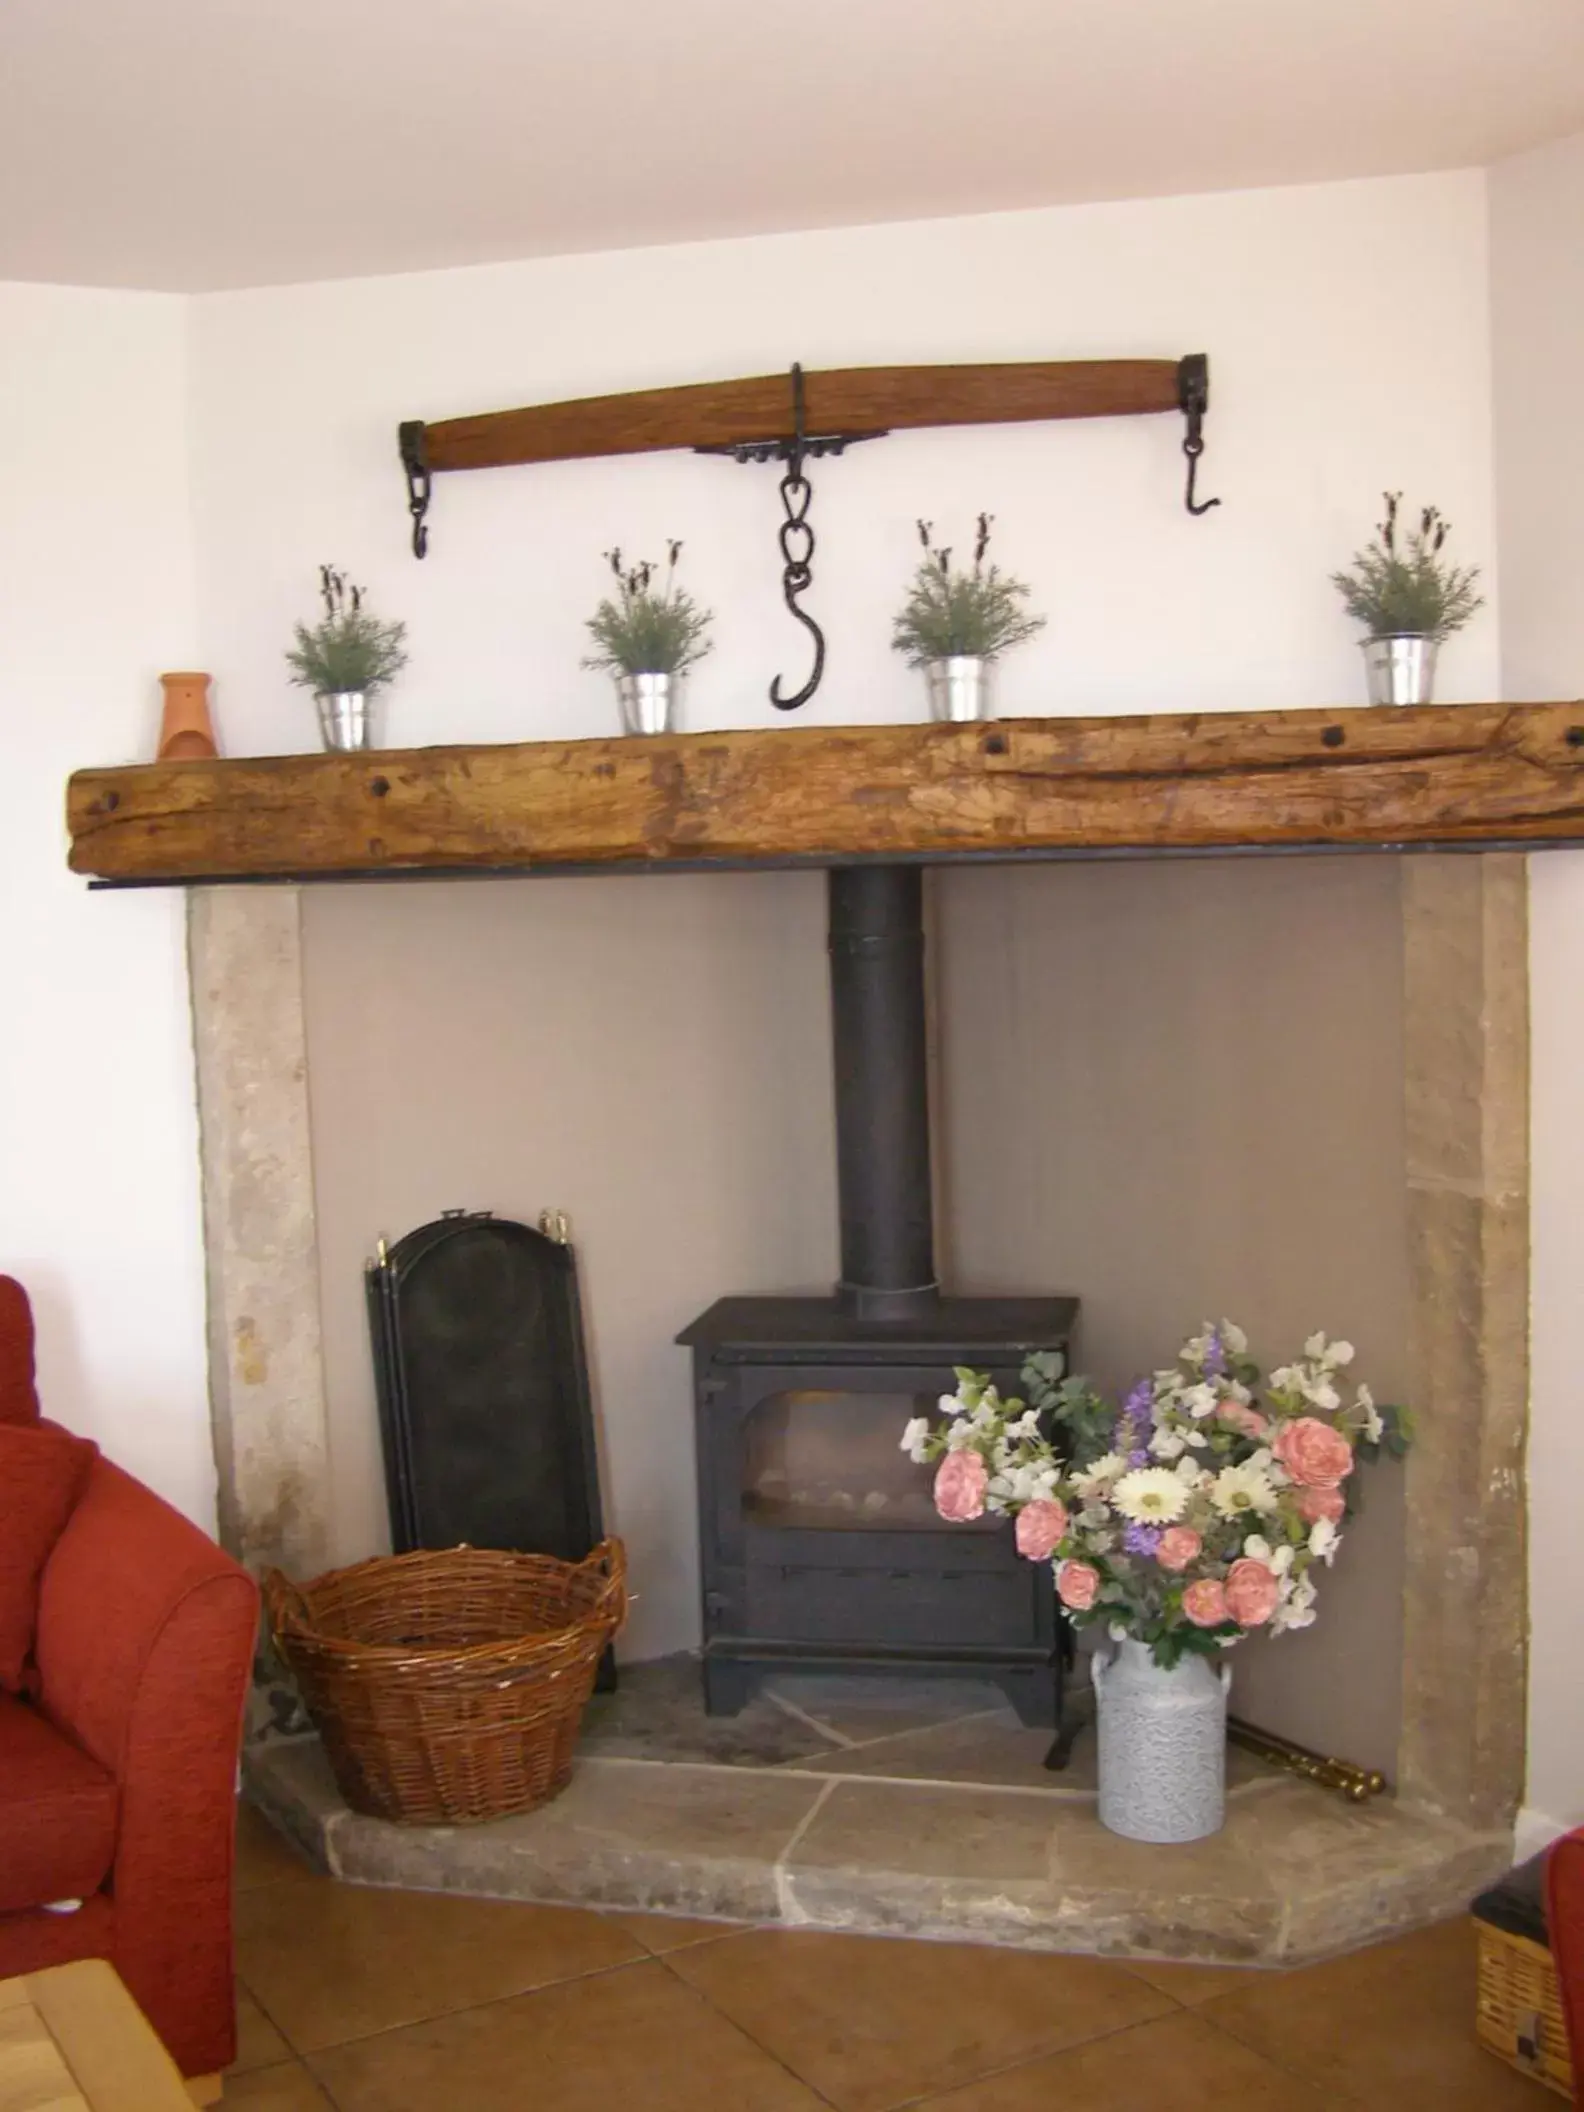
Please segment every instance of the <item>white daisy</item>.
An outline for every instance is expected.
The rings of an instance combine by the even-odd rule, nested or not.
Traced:
[[[1117,1483],[1113,1498],[1116,1509],[1133,1522],[1144,1524],[1169,1524],[1180,1518],[1187,1504],[1187,1492],[1181,1479],[1168,1468],[1147,1467],[1128,1471]]]
[[[1250,1513],[1265,1513],[1274,1511],[1277,1505],[1277,1491],[1269,1476],[1251,1462],[1241,1465],[1228,1465],[1217,1475],[1209,1493],[1212,1503],[1221,1515],[1231,1518]]]
[[[1116,1450],[1100,1456],[1086,1468],[1072,1477],[1073,1488],[1082,1496],[1106,1493],[1112,1484],[1128,1471],[1127,1456]]]

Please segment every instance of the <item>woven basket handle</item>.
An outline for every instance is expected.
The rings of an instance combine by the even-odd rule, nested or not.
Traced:
[[[613,1598],[624,1599],[627,1563],[624,1542],[613,1537],[600,1542],[578,1566],[579,1573],[593,1572],[604,1575],[606,1582],[597,1604],[602,1611]]]
[[[307,1629],[311,1627],[308,1605],[301,1591],[279,1568],[268,1571],[263,1581],[262,1591],[266,1613],[271,1631],[278,1637],[293,1629]]]

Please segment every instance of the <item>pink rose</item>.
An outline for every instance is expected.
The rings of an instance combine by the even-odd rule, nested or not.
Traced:
[[[1163,1532],[1156,1553],[1156,1558],[1161,1567],[1173,1572],[1182,1572],[1199,1556],[1203,1545],[1200,1533],[1186,1526],[1170,1526]]]
[[[1068,1560],[1061,1564],[1057,1579],[1058,1594],[1063,1604],[1074,1611],[1087,1611],[1094,1605],[1100,1589],[1101,1579],[1098,1570],[1091,1565],[1080,1561]]]
[[[1231,1400],[1224,1400],[1218,1405],[1217,1416],[1223,1424],[1256,1441],[1262,1441],[1268,1436],[1270,1427],[1266,1418],[1246,1404]]]
[[[1068,1530],[1068,1512],[1060,1501],[1052,1499],[1038,1499],[1029,1503],[1018,1515],[1015,1532],[1017,1551],[1024,1557],[1037,1561],[1049,1559]]]
[[[1272,1453],[1296,1483],[1310,1487],[1333,1488],[1354,1469],[1353,1452],[1346,1439],[1333,1428],[1313,1417],[1301,1417],[1285,1426],[1273,1442]]]
[[[975,1451],[962,1450],[947,1454],[941,1462],[934,1483],[934,1502],[940,1516],[950,1522],[972,1522],[984,1514],[988,1472],[985,1462]]]
[[[1345,1499],[1337,1487],[1303,1487],[1297,1490],[1296,1499],[1299,1515],[1308,1523],[1325,1520],[1334,1524],[1341,1522],[1345,1514]]]
[[[1247,1629],[1267,1623],[1274,1611],[1280,1597],[1277,1576],[1267,1565],[1253,1558],[1243,1557],[1233,1563],[1226,1579],[1225,1598],[1228,1611],[1241,1628]]]
[[[1225,1589],[1220,1581],[1213,1579],[1202,1579],[1190,1585],[1184,1592],[1182,1604],[1185,1616],[1193,1624],[1202,1628],[1211,1628],[1221,1625],[1230,1617]]]

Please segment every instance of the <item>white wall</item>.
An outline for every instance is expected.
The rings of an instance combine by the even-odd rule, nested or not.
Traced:
[[[810,605],[830,630],[831,671],[807,717],[833,723],[918,716],[918,681],[888,648],[890,619],[915,556],[915,515],[961,546],[981,506],[997,514],[997,554],[1032,583],[1050,628],[1004,669],[1007,713],[1298,706],[1362,700],[1357,648],[1326,576],[1370,532],[1386,484],[1445,508],[1467,559],[1492,549],[1484,179],[1466,173],[797,235],[206,297],[194,312],[197,525],[204,649],[224,685],[224,729],[236,753],[312,747],[311,702],[287,687],[280,654],[323,558],[345,564],[411,625],[412,665],[391,703],[395,742],[520,739],[611,730],[609,683],[580,669],[583,620],[606,585],[601,550],[657,553],[666,534],[685,538],[688,583],[720,615],[716,653],[697,673],[692,725],[767,724],[766,686],[778,670],[801,682],[806,648],[778,596],[773,471],[675,454],[439,477],[428,561],[410,559],[395,424],[597,392],[823,364],[1209,352],[1213,394],[1204,487],[1227,503],[1198,523],[1183,513],[1177,417],[899,435],[813,469],[818,550]],[[1490,615],[1446,653],[1444,696],[1488,696],[1496,676],[1496,624]]]
[[[0,900],[6,929],[0,993],[0,1267],[24,1281],[36,1307],[45,1411],[83,1433],[201,1522],[212,1526],[214,1503],[204,1355],[196,1142],[180,895],[93,895],[66,871],[62,798],[71,769],[152,756],[159,715],[158,671],[191,665],[196,639],[188,502],[186,304],[170,297],[0,285],[0,541],[4,617],[0,624]]]
[[[1529,1455],[1531,1640],[1527,1804],[1519,1846],[1531,1846],[1584,1818],[1584,1680],[1579,1657],[1578,1610],[1584,1599],[1584,1552],[1574,1495],[1584,1478],[1584,1124],[1580,1124],[1580,1050],[1584,1045],[1584,851],[1539,854],[1530,859],[1532,1055],[1532,1380]],[[1575,409],[1584,361],[1584,135],[1498,166],[1490,178],[1494,397],[1502,599],[1503,694],[1518,700],[1571,699],[1584,694],[1584,526],[1584,420]]]
[[[808,364],[1210,353],[1214,386],[1204,487],[1227,503],[1198,523],[1182,512],[1181,421],[1168,418],[896,436],[815,468],[816,578],[810,602],[830,632],[831,672],[808,718],[832,722],[919,717],[919,682],[888,648],[889,621],[916,555],[915,515],[962,544],[981,506],[997,514],[998,554],[1031,581],[1050,628],[1003,671],[1008,713],[1282,707],[1363,701],[1356,644],[1326,577],[1368,535],[1388,484],[1449,512],[1465,558],[1489,561],[1493,542],[1484,179],[1469,173],[850,230],[207,297],[194,304],[195,519],[204,663],[215,669],[232,753],[313,747],[312,702],[286,685],[280,652],[326,558],[346,566],[411,626],[412,666],[390,704],[396,744],[584,735],[612,729],[609,684],[580,668],[583,620],[604,587],[603,548],[656,553],[668,534],[685,538],[688,583],[719,612],[718,642],[689,699],[693,727],[771,722],[763,690],[778,670],[802,680],[805,646],[779,602],[774,473],[676,454],[438,478],[428,561],[412,562],[395,444],[397,421]],[[373,1467],[366,1355],[364,1372],[334,1371],[337,1479]],[[1495,610],[1446,653],[1443,695],[1489,697],[1498,677]],[[336,1158],[338,1249],[347,1267],[373,1243],[387,1181],[370,1169],[367,1223],[354,1222],[344,1152]],[[694,1527],[686,1479],[669,1479],[666,1519],[645,1515],[645,1536],[691,1550]],[[554,1195],[527,1162],[513,1172],[522,1194],[581,1210],[574,1169],[554,1156]],[[665,1346],[664,1407],[678,1445],[686,1441],[686,1366]],[[648,1647],[688,1641],[692,1612],[667,1595]],[[337,1544],[369,1537],[369,1504],[338,1493]],[[494,1200],[459,1177],[450,1189],[430,1156],[425,1181],[455,1203]],[[601,1307],[624,1293],[604,1278],[590,1318],[601,1363]],[[402,890],[389,889],[377,915],[401,918]],[[376,1035],[358,1043],[365,1066],[381,1064]],[[1411,346],[1391,321],[1413,317]]]

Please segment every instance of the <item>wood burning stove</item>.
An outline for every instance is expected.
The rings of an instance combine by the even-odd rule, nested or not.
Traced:
[[[835,868],[829,874],[830,948],[842,1278],[831,1297],[725,1297],[678,1336],[693,1349],[704,1607],[703,1681],[710,1713],[735,1713],[769,1667],[896,1669],[998,1680],[1030,1724],[1060,1718],[1061,1635],[1049,1566],[1019,1559],[1006,1521],[947,1527],[933,1512],[930,1473],[900,1451],[903,1425],[952,1389],[956,1364],[989,1371],[1005,1390],[1015,1390],[1024,1358],[1036,1349],[1068,1356],[1078,1309],[1073,1298],[943,1298],[934,1271],[920,869],[883,864]]]

